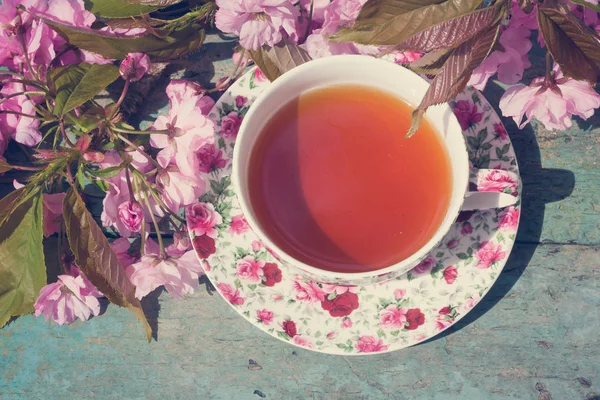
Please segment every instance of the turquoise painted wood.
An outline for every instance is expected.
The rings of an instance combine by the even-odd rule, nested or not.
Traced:
[[[524,182],[524,212],[516,246],[498,282],[476,308],[448,332],[416,347],[378,356],[352,358],[323,355],[293,347],[268,336],[242,319],[217,294],[211,296],[204,287],[186,301],[175,301],[163,294],[147,301],[158,327],[157,340],[148,345],[135,315],[110,305],[100,317],[70,326],[58,326],[32,316],[21,317],[0,331],[0,400],[27,399],[262,399],[522,399],[557,400],[600,399],[600,224],[600,126],[597,119],[589,123],[581,123],[567,133],[549,133],[541,129],[517,131],[511,121],[506,122],[518,156]],[[206,84],[228,73],[232,46],[215,37],[195,58],[202,60],[201,65],[167,73],[198,79]],[[153,103],[144,103],[140,113],[156,111],[162,98]],[[485,94],[494,103],[502,92],[492,85]]]

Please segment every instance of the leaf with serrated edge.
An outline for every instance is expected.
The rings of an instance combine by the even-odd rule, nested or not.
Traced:
[[[91,99],[103,90],[120,76],[118,67],[108,64],[96,64],[80,63],[64,67],[60,67],[52,71],[50,77],[53,81],[56,92],[54,114],[60,117]]]
[[[555,61],[559,64],[564,74],[578,80],[587,80],[595,85],[600,68],[600,39],[596,33],[582,24],[570,15],[566,15],[555,9],[539,7],[537,14],[539,29],[542,34],[547,47]]]
[[[5,223],[17,207],[21,204],[29,199],[34,193],[28,193],[28,189],[24,187],[11,192],[7,195],[0,199],[0,228]]]
[[[301,64],[305,63],[311,59],[307,52],[295,44],[285,40],[274,47],[265,46],[257,51],[250,51],[250,55],[255,63],[267,77],[271,81],[273,81],[286,72]]]
[[[43,237],[42,224],[42,199],[41,194],[30,198],[15,209],[11,215],[0,227],[0,280],[0,328],[6,324],[11,317],[30,313],[42,287],[46,284],[46,272],[42,242]]]
[[[201,23],[191,20],[186,24],[179,26],[166,36],[160,38],[150,33],[129,37],[120,36],[87,28],[78,28],[36,15],[72,45],[101,55],[108,58],[121,59],[125,58],[128,53],[139,52],[147,54],[154,61],[164,61],[182,57],[197,49],[203,44],[205,37],[205,32]]]
[[[418,73],[431,74],[437,74],[454,50],[452,49],[446,49],[430,52],[424,55],[419,59],[409,64],[408,68]]]
[[[184,0],[125,0],[129,3],[132,4],[148,6],[158,6],[162,8],[168,7],[182,2]]]
[[[140,302],[135,296],[135,287],[129,280],[122,266],[104,234],[87,209],[78,192],[72,189],[69,189],[63,202],[63,212],[68,240],[71,250],[74,254],[76,263],[91,282],[108,298],[110,302],[122,307],[126,307],[133,311],[143,323],[148,341],[152,339],[152,331],[142,310]]]
[[[491,26],[496,24],[500,21],[502,8],[501,6],[490,6],[443,22],[421,32],[398,44],[396,47],[402,50],[409,50],[427,52],[436,50],[453,48],[478,35],[483,31],[486,31]]]
[[[600,5],[591,3],[589,0],[571,0],[571,2],[588,8],[594,11],[599,12],[600,12]]]
[[[414,35],[446,21],[474,11],[482,0],[450,0],[446,1],[428,0],[373,0],[367,2],[361,10],[357,19],[352,27],[343,29],[334,36],[333,40],[337,42],[354,42],[362,44],[379,45],[396,45],[408,39]]]
[[[413,117],[407,137],[412,136],[418,129],[425,111],[429,107],[438,104],[444,103],[456,97],[465,87],[474,69],[483,62],[495,40],[496,36],[496,26],[486,32],[480,37],[472,39],[464,43],[457,48],[448,59],[440,72],[431,83],[419,105],[413,113]]]
[[[161,8],[156,6],[148,5],[142,5],[139,1],[137,5],[124,0],[89,0],[85,2],[87,10],[101,17],[110,18],[125,18],[138,16],[152,12]]]

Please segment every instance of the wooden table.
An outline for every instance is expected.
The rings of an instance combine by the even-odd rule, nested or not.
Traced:
[[[270,337],[242,319],[219,295],[211,295],[203,288],[186,301],[173,301],[167,294],[146,302],[158,315],[158,341],[147,344],[136,316],[129,312],[110,305],[99,318],[62,327],[29,315],[18,319],[0,331],[0,399],[56,399],[60,398],[139,399],[380,399],[600,399],[600,121],[597,116],[586,122],[578,120],[569,132],[554,133],[531,127],[519,132],[512,120],[505,121],[518,156],[524,187],[522,221],[516,245],[505,268],[493,289],[470,314],[442,335],[415,347],[383,355],[352,358],[319,354],[297,348]],[[193,57],[200,62],[186,69],[185,76],[207,84],[229,73],[232,42],[212,35],[204,49]],[[491,83],[485,94],[496,105],[503,90]]]

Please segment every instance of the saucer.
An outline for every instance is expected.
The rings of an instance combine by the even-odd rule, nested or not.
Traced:
[[[212,170],[207,176],[207,191],[194,206],[206,219],[206,228],[191,234],[195,250],[202,262],[207,276],[227,302],[241,315],[258,328],[280,340],[308,349],[329,354],[358,355],[388,352],[401,349],[431,338],[451,326],[470,311],[489,290],[502,270],[514,244],[520,216],[521,182],[512,180],[511,175],[496,171],[478,179],[478,190],[503,189],[507,192],[516,192],[520,199],[514,207],[462,213],[445,238],[417,267],[396,279],[370,286],[335,286],[307,280],[292,269],[278,262],[248,226],[242,214],[230,181],[231,161],[236,135],[242,120],[252,103],[271,82],[255,67],[232,85],[220,98],[209,115],[215,121],[217,138],[214,149],[203,153],[201,159]],[[493,168],[518,174],[517,162],[510,140],[500,119],[481,93],[468,88],[450,104],[463,128],[472,167],[479,169]]]

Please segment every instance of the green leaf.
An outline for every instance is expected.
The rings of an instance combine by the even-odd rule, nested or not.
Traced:
[[[576,4],[581,5],[597,12],[600,12],[600,5],[591,3],[589,0],[571,0],[571,2]]]
[[[98,170],[90,171],[91,174],[99,178],[106,179],[114,177],[120,173],[123,170],[124,166],[124,162],[120,165],[106,168]]]
[[[80,63],[64,67],[60,67],[50,72],[49,78],[53,83],[56,89],[56,94],[54,110],[54,114],[60,117],[91,99],[113,82],[119,77],[119,71],[118,67],[108,64],[103,65],[97,64]]]
[[[264,46],[260,49],[255,51],[250,51],[250,55],[255,63],[271,82],[286,72],[312,59],[307,52],[292,42],[285,40],[273,47]]]
[[[426,52],[454,48],[472,38],[477,36],[499,22],[501,18],[503,7],[499,6],[503,3],[498,3],[498,5],[480,9],[464,15],[443,22],[412,36],[408,39],[395,46],[400,49]]]
[[[162,28],[165,34],[159,37],[151,32],[133,37],[124,37],[87,28],[79,28],[68,25],[36,15],[71,44],[79,48],[93,52],[112,59],[124,59],[128,53],[141,52],[150,56],[153,61],[166,61],[182,57],[196,50],[203,44],[205,37],[205,32],[201,23],[194,18],[190,18],[183,22],[175,22]]]
[[[139,16],[143,14],[147,14],[161,8],[160,6],[144,5],[140,2],[137,4],[123,0],[85,0],[85,5],[87,10],[101,17],[110,18],[123,18]]]
[[[457,256],[459,259],[464,260],[468,259],[470,257],[465,253],[458,253]]]
[[[539,29],[542,34],[547,47],[553,58],[560,66],[564,74],[578,80],[586,80],[593,84],[597,81],[600,64],[600,37],[592,30],[580,22],[572,14],[566,15],[555,9],[539,6],[537,16]]]
[[[26,187],[24,187],[11,192],[0,200],[0,227],[4,225],[5,223],[10,217],[15,210],[23,203],[28,200],[31,195]]]
[[[0,287],[0,328],[6,324],[11,317],[30,313],[42,287],[46,284],[46,273],[42,241],[43,237],[42,224],[42,194],[37,194],[18,206],[0,226]],[[4,197],[0,203],[0,212],[5,212],[2,208],[11,204],[10,198],[7,202]]]
[[[79,193],[72,188],[69,189],[63,202],[63,212],[69,245],[74,255],[76,263],[91,282],[108,298],[110,302],[122,307],[126,307],[135,313],[142,322],[148,341],[152,339],[152,330],[143,312],[140,302],[135,296],[135,287],[130,281],[125,272],[124,268],[111,248],[107,239],[87,209]]]
[[[1,174],[8,171],[12,170],[14,167],[11,165],[5,162],[0,159],[0,174]]]
[[[337,42],[354,42],[362,44],[379,45],[389,45],[394,46],[434,26],[474,11],[481,2],[481,0],[370,0],[362,8],[355,22],[351,28],[344,28],[331,38]]]

